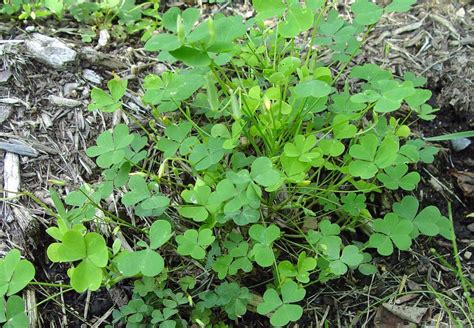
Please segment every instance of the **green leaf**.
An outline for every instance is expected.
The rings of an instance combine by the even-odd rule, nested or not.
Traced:
[[[4,311],[5,315],[5,322],[3,326],[5,328],[23,328],[29,326],[29,320],[27,315],[25,311],[25,304],[23,300],[20,296],[14,295],[9,297],[6,302]],[[0,304],[0,312],[2,311],[3,304]],[[3,297],[1,297],[0,302],[3,303]],[[1,313],[0,316],[0,322],[2,322],[1,317]]]
[[[154,222],[150,228],[150,233],[149,231],[150,239],[150,249],[156,249],[160,247],[166,243],[170,239],[172,235],[172,229],[171,225],[168,221],[164,220],[158,220]]]
[[[133,175],[129,180],[128,184],[130,191],[126,193],[122,196],[122,203],[126,206],[132,206],[150,197],[151,195],[144,177],[139,175]]]
[[[47,250],[47,254],[51,261],[56,262],[71,262],[83,259],[87,256],[87,252],[85,240],[81,232],[74,230],[70,230],[65,233],[62,238],[61,243],[54,243],[49,246]]]
[[[108,251],[105,240],[99,233],[91,232],[86,234],[84,238],[86,247],[87,259],[91,261],[95,266],[100,267],[105,267],[108,262]]]
[[[149,248],[143,250],[132,252],[126,253],[122,253],[116,260],[118,263],[118,269],[122,272],[124,276],[131,277],[136,275],[140,273],[147,277],[155,277],[163,271],[164,267],[164,261],[161,255]]]
[[[150,51],[172,51],[177,49],[181,47],[181,43],[176,35],[170,34],[159,34],[151,37],[146,43],[143,50]]]
[[[281,16],[284,12],[286,7],[282,0],[252,0],[253,7],[258,14],[257,18],[260,20],[264,20],[273,17],[277,16],[277,17]]]
[[[375,233],[371,235],[368,243],[370,247],[374,247],[380,255],[387,256],[393,254],[393,247],[392,243],[401,250],[407,250],[410,248],[412,240],[411,236],[414,226],[410,220],[400,219],[395,213],[389,213],[385,215],[384,220],[378,219],[373,222]]]
[[[114,127],[113,131],[105,131],[99,135],[96,141],[97,145],[91,147],[86,150],[86,154],[90,157],[97,157],[97,165],[102,168],[108,168],[113,165],[121,162],[125,159],[126,151],[135,138],[134,134],[129,134],[129,130],[126,124],[119,124]]]
[[[286,38],[294,38],[299,34],[311,28],[313,24],[313,20],[314,16],[313,12],[309,9],[305,9],[298,5],[292,5],[287,14],[286,20],[278,26],[278,31],[280,35]]]
[[[0,301],[2,301],[2,296],[5,295],[9,296],[18,292],[28,285],[28,283],[35,277],[35,269],[31,262],[25,260],[21,260],[20,253],[17,249],[12,249],[6,254],[4,258],[0,259]]]
[[[189,255],[195,259],[199,260],[206,258],[206,253],[205,249],[216,239],[212,234],[212,230],[206,228],[199,231],[192,229],[186,230],[185,235],[180,235],[176,237],[176,241],[178,244],[177,252],[181,255]]]
[[[474,130],[468,130],[470,131],[465,131],[453,133],[446,134],[438,136],[424,138],[424,140],[429,141],[443,141],[452,140],[460,138],[470,138],[474,137]]]
[[[210,138],[206,144],[199,144],[194,147],[189,157],[190,162],[194,165],[195,169],[199,171],[207,169],[213,165],[217,164],[224,156],[225,152],[223,148],[223,140],[221,139]]]
[[[326,83],[322,81],[318,80],[308,80],[310,81],[301,82],[296,85],[293,90],[295,97],[300,98],[312,97],[319,98],[329,95],[332,91],[332,88]]]
[[[114,79],[109,80],[107,84],[109,90],[111,94],[113,99],[117,102],[125,95],[128,83],[129,82],[125,79],[121,79],[117,77],[114,77]]]
[[[405,164],[399,164],[399,165],[388,167],[384,169],[385,173],[380,173],[377,175],[377,179],[384,184],[385,187],[391,190],[396,190],[400,187],[404,190],[409,191],[414,190],[418,184],[421,178],[418,172],[411,172],[407,174],[408,170],[408,166]]]
[[[254,181],[262,186],[267,187],[277,184],[281,180],[279,172],[273,169],[273,165],[270,159],[266,157],[259,157],[252,163],[251,170],[251,176]]]
[[[89,259],[85,259],[76,267],[72,269],[71,280],[71,286],[79,293],[89,290],[94,291],[100,288],[103,278],[102,269],[98,267]]]
[[[394,0],[386,7],[385,8],[385,12],[406,12],[410,10],[412,6],[412,5],[416,3],[416,0]]]
[[[177,49],[169,52],[171,55],[185,64],[192,67],[200,67],[207,66],[211,63],[211,59],[207,53],[200,50],[188,47],[181,47]]]
[[[263,297],[263,302],[258,305],[257,308],[257,312],[262,315],[265,315],[273,311],[283,304],[283,303],[279,296],[277,291],[273,289],[267,289],[264,294]]]
[[[274,312],[270,317],[270,323],[274,326],[285,326],[291,321],[298,321],[302,315],[303,311],[302,307],[292,303],[300,301],[305,297],[305,290],[292,281],[290,280],[285,282],[281,288],[282,300],[278,295],[277,291],[271,288],[266,290],[263,296],[263,302],[257,306],[257,311],[259,314],[266,315],[274,311]]]
[[[367,0],[356,0],[354,4],[351,7],[352,12],[355,14],[355,22],[361,25],[371,25],[377,23],[381,17],[383,13],[383,9],[375,4],[370,2]]]
[[[344,246],[341,257],[341,261],[348,265],[350,267],[356,267],[360,264],[361,264],[363,260],[363,256],[360,251],[358,247],[354,245],[349,245],[345,247]]]
[[[438,234],[449,240],[451,239],[451,226],[448,218],[442,216],[438,208],[434,206],[428,206],[418,213],[419,203],[415,197],[411,196],[405,196],[401,202],[394,203],[393,208],[393,212],[401,218],[413,222],[416,229],[413,235],[415,238],[420,233],[429,236],[434,236]]]

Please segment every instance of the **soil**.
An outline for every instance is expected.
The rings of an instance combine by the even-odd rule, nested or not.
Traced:
[[[87,110],[91,89],[95,84],[84,77],[84,71],[91,68],[102,80],[102,86],[112,75],[112,71],[121,76],[128,76],[134,83],[148,72],[166,69],[162,64],[156,65],[139,50],[140,42],[136,37],[125,41],[113,41],[98,51],[107,58],[100,62],[93,62],[83,58],[60,72],[24,56],[20,46],[12,44],[10,50],[0,55],[0,64],[10,69],[12,76],[5,82],[0,79],[0,99],[20,99],[15,104],[0,102],[0,110],[12,112],[0,125],[0,141],[20,140],[38,150],[39,157],[20,157],[21,183],[20,189],[29,191],[46,204],[52,204],[47,191],[52,185],[64,194],[86,182],[93,182],[97,177],[94,163],[84,155],[84,150],[102,130],[122,120],[128,122],[127,116],[105,117]],[[377,27],[366,45],[365,57],[356,58],[356,62],[374,62],[390,68],[399,75],[409,70],[428,78],[428,88],[433,91],[432,105],[441,108],[435,121],[416,121],[410,128],[420,135],[427,137],[474,129],[474,119],[472,102],[473,88],[472,16],[473,8],[466,3],[434,0],[421,2],[410,13],[390,16]],[[333,326],[347,327],[351,326],[392,327],[396,324],[407,324],[403,320],[391,317],[381,305],[389,300],[400,300],[401,304],[428,309],[425,315],[426,323],[447,322],[447,312],[432,293],[426,292],[430,286],[436,291],[446,294],[460,304],[465,305],[459,280],[449,266],[454,267],[452,245],[444,240],[435,238],[425,238],[417,241],[410,251],[396,254],[377,263],[381,273],[376,279],[355,274],[323,285],[315,285],[308,288],[304,316],[295,327],[319,327],[325,317]],[[474,257],[468,258],[467,253],[473,253],[474,179],[474,144],[461,151],[454,151],[450,142],[441,142],[442,149],[433,164],[421,167],[422,182],[414,193],[425,207],[431,203],[444,210],[451,202],[456,236],[465,275],[473,280],[472,268]],[[38,281],[67,280],[64,267],[48,264],[44,251],[51,240],[43,230],[53,220],[29,197],[21,197],[18,201],[3,202],[0,217],[0,254],[13,247],[20,248],[37,266]],[[90,326],[100,318],[110,323],[110,314],[130,292],[118,286],[111,290],[77,296],[66,292],[64,300],[46,303],[39,308],[38,323],[46,327],[69,327]],[[50,22],[26,26],[9,22],[0,22],[0,40],[21,40],[32,30],[61,39],[77,50],[86,46],[75,33],[77,26]],[[52,104],[49,95],[64,95],[68,92],[68,98],[79,100],[83,105],[74,108],[62,107]],[[234,324],[240,327],[265,327],[269,324],[250,312]],[[35,290],[37,302],[56,291],[39,285]],[[0,184],[3,185],[3,154],[0,150]],[[455,315],[463,316],[453,303],[447,305]],[[392,48],[387,58],[380,55],[388,44]],[[18,219],[18,211],[25,213],[26,221]],[[54,180],[66,182],[60,185],[54,185]],[[393,33],[401,28],[407,29],[399,34]],[[109,67],[114,60],[117,64],[115,68]],[[138,106],[132,100],[129,106]]]

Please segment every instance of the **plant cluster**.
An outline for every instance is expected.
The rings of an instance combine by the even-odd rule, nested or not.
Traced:
[[[160,0],[142,1],[138,3],[134,0],[105,0],[97,1],[83,0],[79,1],[75,0],[4,0],[0,8],[0,16],[12,17],[24,21],[30,20],[34,21],[39,20],[43,20],[52,17],[61,20],[72,18],[77,22],[88,27],[80,27],[79,32],[84,42],[90,42],[97,36],[97,29],[110,29],[111,35],[118,39],[125,39],[129,34],[142,33],[142,40],[146,40],[151,37],[153,31],[159,27],[161,18],[159,12]]]
[[[322,0],[253,0],[256,16],[246,21],[239,16],[216,15],[200,21],[199,10],[172,8],[163,14],[159,31],[146,41],[145,51],[156,52],[160,60],[175,64],[176,70],[146,76],[139,92],[152,117],[147,125],[133,132],[123,123],[101,134],[87,152],[102,170],[102,181],[93,185],[86,184],[64,197],[65,206],[56,192],[52,191],[57,225],[46,232],[57,241],[48,247],[48,257],[53,262],[70,264],[68,274],[72,288],[78,292],[93,291],[119,283],[134,282],[133,300],[113,313],[114,323],[126,323],[128,327],[183,327],[191,323],[204,327],[224,327],[225,318],[236,320],[251,311],[267,317],[273,326],[282,326],[301,319],[307,287],[355,272],[368,276],[378,272],[373,256],[389,256],[396,250],[408,250],[418,236],[441,236],[451,239],[451,222],[434,206],[421,207],[412,193],[420,181],[417,165],[432,162],[438,149],[411,135],[407,121],[415,116],[422,120],[434,120],[436,110],[426,103],[432,92],[422,88],[426,80],[408,72],[402,77],[374,64],[350,65],[368,34],[383,14],[407,11],[415,0],[395,0],[384,8],[365,0],[357,0],[352,6],[353,21],[349,22],[340,17],[330,4]],[[108,82],[106,91],[95,87],[89,109],[110,112],[121,110],[133,116],[122,107],[128,83],[117,76]],[[372,206],[385,192],[408,192],[384,212]],[[109,236],[101,233],[104,225],[111,228]],[[119,200],[113,207],[107,206],[111,198]]]

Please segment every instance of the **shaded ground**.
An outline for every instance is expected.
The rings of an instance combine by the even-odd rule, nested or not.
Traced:
[[[132,82],[152,71],[158,72],[165,68],[140,50],[138,41],[134,40],[124,43],[111,41],[106,47],[97,50],[105,58],[95,62],[83,54],[80,61],[61,71],[54,70],[24,56],[21,43],[0,42],[3,51],[0,55],[0,141],[20,140],[38,151],[38,157],[20,156],[21,190],[28,190],[46,204],[51,204],[47,191],[56,180],[65,182],[64,186],[54,186],[64,193],[96,178],[95,165],[84,153],[84,149],[91,144],[99,132],[120,121],[129,121],[125,115],[117,114],[111,119],[86,110],[93,85],[103,85],[112,75],[112,71],[123,77],[128,76]],[[473,86],[472,45],[474,41],[471,18],[473,9],[466,4],[444,1],[424,1],[408,14],[389,17],[378,26],[366,46],[365,57],[357,58],[358,62],[373,62],[389,67],[397,74],[412,71],[428,77],[428,86],[433,92],[432,104],[440,108],[438,118],[432,122],[416,122],[410,127],[422,136],[432,136],[472,129],[474,125],[472,100]],[[304,317],[300,323],[301,327],[318,326],[327,318],[334,327],[362,326],[391,327],[404,322],[398,317],[391,317],[381,304],[389,301],[417,308],[427,307],[425,317],[428,323],[448,322],[450,314],[464,318],[459,307],[466,309],[458,279],[448,266],[454,263],[451,245],[444,240],[421,239],[407,252],[383,259],[378,264],[381,274],[372,279],[359,276],[349,276],[323,286],[317,285],[308,290]],[[415,193],[424,204],[434,204],[446,210],[448,201],[452,203],[456,234],[465,275],[472,278],[473,248],[474,145],[458,152],[453,150],[449,142],[445,142],[435,163],[421,168],[422,182]],[[64,268],[47,264],[44,249],[50,241],[43,231],[52,219],[28,197],[22,197],[19,201],[3,202],[1,208],[0,253],[15,246],[36,262],[39,280],[64,280]],[[68,294],[49,302],[38,311],[38,321],[45,326],[62,326],[97,325],[99,318],[110,320],[110,309],[126,297],[124,291],[117,288],[111,291],[71,298]],[[77,50],[83,49],[84,45],[74,30],[48,23],[26,28],[7,23],[0,23],[0,30],[3,40],[23,40],[32,29],[61,39]],[[51,95],[78,100],[82,105],[69,108],[55,104],[50,99]],[[265,327],[250,313],[235,326]],[[37,302],[56,291],[42,287],[35,288]],[[140,115],[145,114],[130,93],[128,106]],[[453,300],[449,301],[441,296],[434,297],[428,286]],[[102,81],[93,82],[88,68],[94,71]],[[4,171],[4,154],[0,150],[0,171]],[[2,80],[7,69],[13,74],[7,81]]]

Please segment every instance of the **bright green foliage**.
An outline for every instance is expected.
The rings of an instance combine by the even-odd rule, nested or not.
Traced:
[[[58,241],[47,249],[52,262],[70,262],[71,284],[78,292],[116,284],[135,284],[130,303],[113,312],[113,324],[140,327],[226,326],[219,318],[239,319],[264,296],[256,312],[269,316],[271,325],[283,326],[302,317],[302,306],[295,304],[303,299],[306,291],[297,284],[321,284],[357,270],[367,276],[378,272],[369,253],[390,256],[396,248],[406,251],[418,235],[451,237],[450,223],[434,205],[421,209],[415,196],[406,196],[391,208],[379,199],[387,200],[393,190],[415,191],[421,176],[413,170],[421,163],[432,163],[438,148],[414,138],[410,127],[413,119],[432,120],[437,110],[427,104],[433,94],[423,87],[427,80],[408,72],[399,76],[375,64],[352,65],[368,35],[382,15],[409,10],[414,0],[395,0],[384,8],[378,1],[354,0],[349,15],[340,15],[333,3],[321,0],[253,0],[256,16],[250,19],[218,13],[202,19],[200,9],[172,7],[161,15],[158,1],[138,5],[132,0],[117,3],[112,1],[57,5],[50,3],[2,10],[24,11],[27,18],[43,10],[89,22],[92,15],[107,28],[114,21],[123,32],[143,32],[144,48],[172,69],[156,74],[149,74],[132,85],[116,76],[107,84],[107,90],[93,89],[90,109],[111,113],[121,107],[128,88],[140,104],[140,118],[127,108],[123,110],[140,128],[133,134],[124,123],[102,133],[87,153],[103,171],[99,183],[82,185],[61,201],[58,193],[51,192],[57,226],[47,228],[47,233]],[[263,296],[259,287],[249,290],[243,283],[262,286],[254,277],[265,279],[273,275]],[[106,239],[88,230],[105,227],[112,233]],[[386,214],[383,219],[372,219],[380,213]],[[1,288],[9,290],[10,279]]]
[[[264,315],[271,313],[270,322],[273,326],[284,326],[293,321],[297,321],[303,315],[303,308],[297,304],[292,304],[300,301],[304,298],[306,291],[293,281],[289,280],[281,286],[281,298],[276,290],[272,288],[266,290],[263,296],[263,302],[258,305],[257,312]]]
[[[416,0],[393,0],[385,9],[386,12],[405,12],[409,10],[410,10],[411,6],[416,3]]]
[[[127,87],[127,80],[121,80],[117,77],[109,81],[107,85],[110,93],[108,93],[98,88],[94,88],[91,93],[92,103],[88,107],[89,110],[94,110],[98,109],[104,112],[113,112],[116,110],[121,108],[122,104],[120,100],[125,94]]]
[[[427,236],[433,236],[440,235],[449,240],[450,240],[452,235],[450,222],[446,217],[442,216],[438,208],[434,206],[429,206],[418,212],[419,208],[419,202],[414,196],[405,196],[400,203],[399,201],[393,205],[393,211],[399,218],[408,220],[414,224],[414,228],[410,235],[414,238],[417,237],[420,233]]]
[[[278,264],[278,271],[283,282],[287,278],[291,278],[295,277],[299,282],[304,283],[308,283],[310,280],[309,276],[312,270],[316,269],[316,264],[317,262],[315,258],[309,257],[306,256],[306,252],[303,251],[299,256],[296,266],[291,263],[291,262],[287,260],[283,261]]]
[[[108,264],[109,256],[108,250],[104,239],[100,234],[93,232],[88,233],[84,235],[79,231],[75,230],[70,230],[64,234],[59,242],[51,244],[47,250],[48,257],[51,261],[60,263],[81,261],[76,267],[72,267],[68,272],[71,282],[72,287],[78,292],[83,292],[87,290],[93,291],[99,289],[102,283],[103,277],[103,268]]]
[[[247,287],[240,287],[237,283],[233,282],[231,283],[225,282],[217,287],[214,292],[209,291],[199,294],[199,298],[203,301],[202,303],[204,307],[210,309],[218,306],[223,308],[228,315],[229,319],[234,320],[244,315],[247,311],[247,305],[252,297]]]
[[[272,248],[273,242],[280,237],[280,229],[276,225],[272,225],[265,227],[259,224],[255,224],[250,227],[249,232],[250,237],[255,241],[255,243],[250,254],[261,267],[268,267],[274,264],[275,260],[275,255]]]
[[[35,277],[35,269],[31,262],[21,259],[19,250],[12,249],[4,256],[6,257],[0,259],[0,301],[4,295],[10,296],[18,292],[28,285],[28,283]]]
[[[339,258],[334,260],[330,262],[329,267],[332,273],[336,275],[342,275],[346,273],[349,267],[355,268],[356,267],[363,262],[363,255],[360,251],[357,246],[352,245],[344,246],[342,253]]]
[[[375,233],[371,235],[368,243],[370,247],[376,248],[378,253],[385,256],[391,255],[393,252],[393,244],[400,250],[407,250],[411,247],[412,239],[411,234],[414,228],[413,223],[409,220],[400,219],[395,213],[390,213],[385,215],[384,219],[378,219],[373,222]]]
[[[28,327],[29,321],[27,314],[25,312],[25,304],[23,299],[20,296],[14,295],[9,297],[6,301],[0,296],[0,322],[4,328],[21,328]]]
[[[408,170],[408,166],[405,164],[400,164],[395,166],[391,166],[384,169],[385,173],[379,173],[376,178],[383,183],[385,187],[391,190],[396,190],[399,188],[409,191],[415,189],[421,179],[419,173],[415,172],[411,172],[407,174]]]
[[[171,125],[166,128],[165,133],[166,138],[164,137],[159,140],[156,144],[156,148],[164,153],[164,158],[169,158],[174,156],[191,130],[192,126],[189,122],[184,122],[177,125]]]
[[[149,189],[151,189],[143,176],[135,175],[130,178],[128,184],[130,191],[124,194],[122,198],[122,203],[127,206],[135,206],[135,211],[137,215],[150,216],[160,216],[166,209],[170,202],[169,198],[158,193],[152,194]]]
[[[260,185],[264,187],[269,187],[278,184],[280,180],[280,176],[278,171],[274,170],[272,166],[271,160],[265,157],[259,157],[252,163],[251,168],[251,176],[254,181]]]
[[[170,222],[163,220],[157,220],[152,225],[149,232],[150,245],[141,250],[132,252],[123,252],[114,259],[117,263],[118,268],[122,274],[129,277],[141,274],[147,277],[155,277],[163,271],[165,263],[161,255],[157,252],[155,250],[159,248],[167,242],[172,237],[172,228]]]
[[[341,238],[339,237],[340,229],[339,225],[331,223],[329,220],[324,220],[319,223],[319,230],[321,231],[316,232],[311,229],[308,233],[308,242],[315,247],[321,252],[327,256],[331,259],[337,259],[339,256],[340,249],[342,242]]]
[[[355,21],[359,24],[364,25],[368,25],[375,24],[381,17],[383,13],[383,9],[377,5],[372,3],[367,0],[356,0],[356,2],[352,5],[351,9],[355,15]]]
[[[355,217],[356,216],[360,214],[361,210],[365,209],[366,207],[366,203],[365,205],[366,198],[363,194],[349,193],[346,195],[341,197],[341,201],[343,202],[343,206],[342,207],[344,211]]]
[[[228,275],[235,275],[241,270],[247,273],[251,271],[253,267],[251,262],[248,257],[249,248],[249,244],[243,240],[242,236],[236,233],[232,232],[228,234],[228,240],[224,244],[228,254],[218,257],[214,263],[213,262],[212,268],[218,275],[219,279],[224,279]]]
[[[210,229],[203,229],[199,231],[192,229],[188,229],[183,235],[179,235],[176,237],[176,241],[178,244],[177,252],[181,255],[189,255],[195,259],[199,260],[206,258],[206,252],[205,250],[215,239]]]
[[[86,152],[89,157],[97,157],[97,165],[102,168],[108,168],[112,165],[120,163],[125,159],[126,151],[134,139],[134,135],[129,133],[128,127],[124,124],[119,124],[114,127],[113,131],[105,131],[98,136],[97,141],[97,145],[88,148]]]
[[[360,138],[359,143],[351,146],[349,153],[355,160],[349,164],[349,171],[352,175],[360,177],[363,179],[367,179],[372,177],[381,169],[388,167],[396,160],[399,148],[399,144],[398,140],[395,136],[387,135],[380,143],[376,135],[372,134],[367,134]]]

